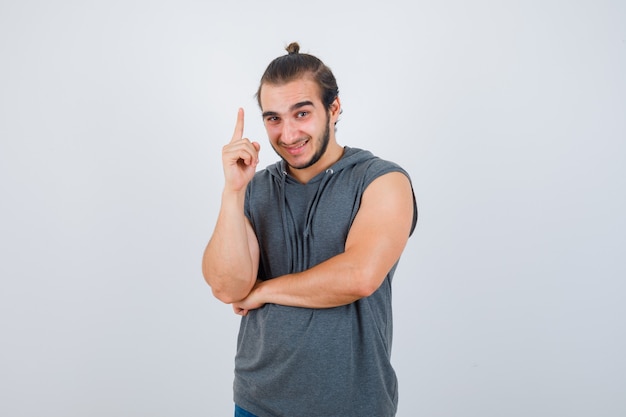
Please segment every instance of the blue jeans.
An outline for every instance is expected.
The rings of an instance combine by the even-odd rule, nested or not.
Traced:
[[[234,417],[257,417],[257,416],[251,413],[236,405],[235,406],[235,412]]]

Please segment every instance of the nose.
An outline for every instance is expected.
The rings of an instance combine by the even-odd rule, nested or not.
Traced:
[[[294,121],[288,120],[284,120],[283,123],[281,135],[281,140],[285,146],[289,146],[297,143],[301,136],[297,125]]]

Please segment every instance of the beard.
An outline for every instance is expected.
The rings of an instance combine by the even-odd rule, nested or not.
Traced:
[[[309,161],[302,164],[296,166],[292,165],[274,148],[275,151],[281,158],[289,168],[294,169],[305,169],[310,167],[319,161],[325,153],[328,147],[330,138],[330,115],[327,115],[327,119],[326,128],[324,134],[317,139],[317,143],[319,144],[319,147]],[[313,138],[309,138],[310,140]]]

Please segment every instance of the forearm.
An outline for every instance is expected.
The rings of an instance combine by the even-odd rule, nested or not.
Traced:
[[[349,304],[359,299],[370,295],[377,290],[384,279],[386,272],[375,268],[369,270],[366,264],[355,262],[355,258],[345,253],[336,256],[308,270],[299,273],[289,274],[259,283],[251,295],[257,297],[263,303],[270,303],[290,306],[312,308],[330,308]]]
[[[247,228],[247,221],[244,214],[243,207],[245,197],[243,192],[232,193],[224,191],[220,211],[213,234],[205,250],[203,258],[203,274],[207,282],[211,287],[216,297],[225,302],[230,303],[245,298],[253,287],[256,277],[256,271]]]

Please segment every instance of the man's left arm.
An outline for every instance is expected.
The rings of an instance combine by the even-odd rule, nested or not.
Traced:
[[[405,247],[413,225],[414,203],[412,188],[407,176],[399,172],[392,172],[376,178],[365,190],[359,210],[347,236],[345,251],[303,272],[286,275],[265,281],[259,281],[246,299],[233,304],[234,311],[242,315],[267,303],[310,308],[329,308],[348,304],[374,293],[382,283],[387,274],[400,257]]]

